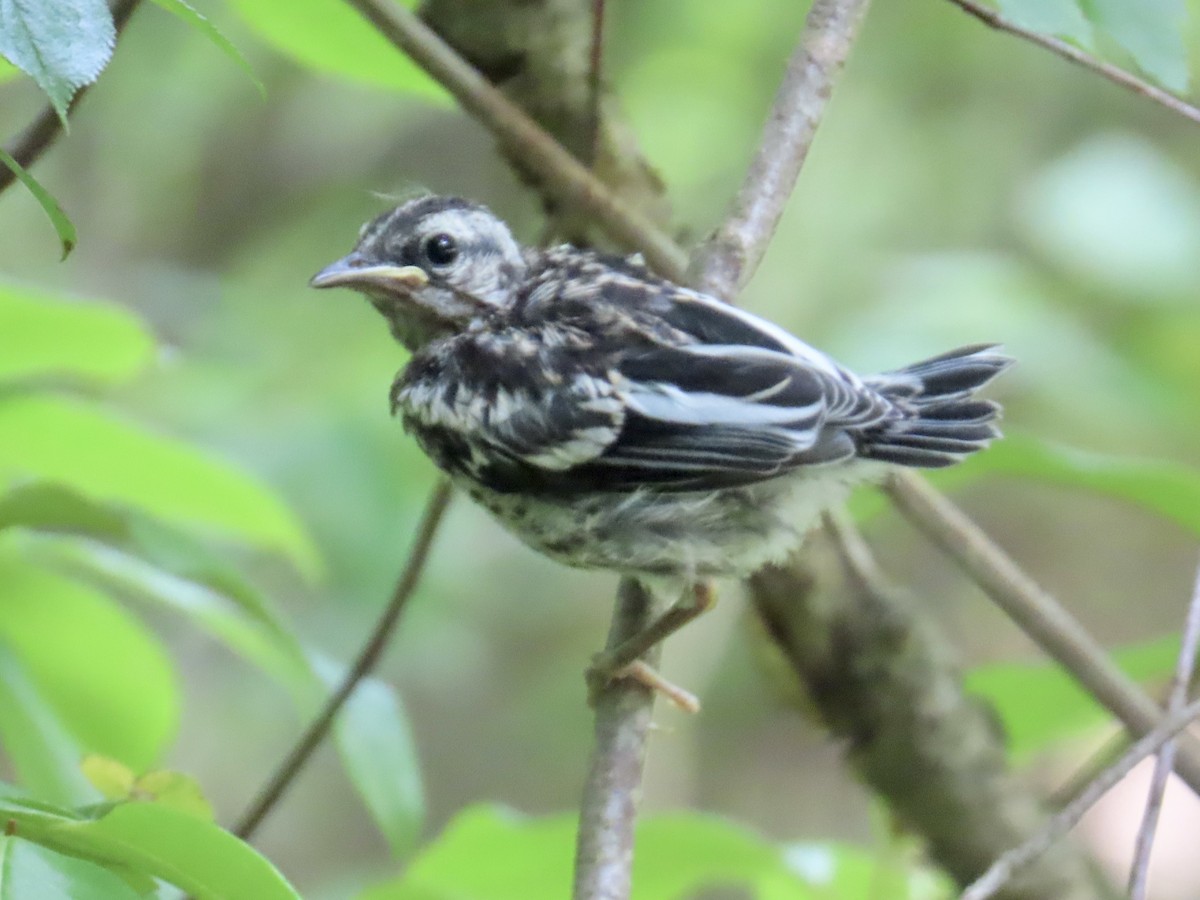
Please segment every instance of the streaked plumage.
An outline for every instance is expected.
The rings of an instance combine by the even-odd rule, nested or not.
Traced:
[[[393,408],[433,461],[525,543],[569,565],[693,579],[715,575],[743,575],[794,550],[822,510],[842,500],[854,484],[883,476],[889,465],[938,467],[952,464],[996,438],[997,405],[973,395],[1012,362],[988,344],[963,348],[894,372],[861,378],[764,319],[656,277],[636,260],[608,257],[570,247],[521,249],[504,224],[481,206],[454,198],[426,197],[405,204],[365,226],[355,251],[314,277],[316,287],[348,285],[366,293],[413,355],[391,390]]]

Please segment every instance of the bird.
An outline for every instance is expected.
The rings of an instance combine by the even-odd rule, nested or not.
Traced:
[[[1014,362],[995,343],[966,346],[883,374],[860,376],[770,321],[654,274],[639,256],[611,255],[572,246],[523,247],[501,219],[481,204],[454,196],[426,195],[408,200],[365,224],[352,251],[315,274],[310,283],[315,288],[349,287],[366,296],[410,355],[389,391],[392,411],[437,467],[508,530],[536,551],[572,567],[611,570],[682,597],[647,633],[593,662],[602,680],[626,675],[637,655],[712,605],[712,578],[746,576],[793,553],[824,512],[842,503],[857,484],[882,481],[895,468],[942,468],[956,463],[998,438],[999,404],[976,393]]]

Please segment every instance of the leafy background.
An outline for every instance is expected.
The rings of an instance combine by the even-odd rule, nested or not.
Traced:
[[[261,86],[210,39],[149,5],[134,17],[108,70],[73,116],[70,133],[35,170],[71,216],[80,240],[66,263],[32,195],[13,190],[0,205],[0,777],[61,805],[127,796],[138,773],[165,768],[191,773],[223,823],[234,820],[350,655],[392,586],[434,471],[387,415],[386,390],[402,359],[375,313],[352,295],[325,295],[306,289],[309,275],[351,245],[358,225],[397,197],[420,188],[487,201],[533,241],[540,214],[481,131],[447,97],[334,0],[246,0],[195,5],[243,54]],[[1200,171],[1194,126],[1017,40],[1002,38],[943,3],[877,4],[825,122],[773,250],[743,301],[865,371],[902,364],[958,343],[999,339],[1022,362],[999,386],[1010,439],[941,482],[1149,684],[1170,671],[1184,599],[1189,594],[1200,516]],[[380,681],[369,684],[342,729],[266,827],[257,846],[309,898],[348,896],[395,875],[412,850],[475,804],[498,803],[537,816],[576,805],[591,739],[581,668],[601,642],[614,578],[567,571],[524,550],[464,501],[455,507]],[[844,897],[868,864],[899,865],[910,855],[845,768],[840,750],[791,706],[763,666],[761,643],[732,584],[722,605],[671,642],[665,674],[706,700],[703,715],[687,718],[661,707],[646,783],[647,808],[663,813],[699,808],[745,826],[705,818],[651,818],[644,841],[658,841],[661,872],[639,872],[639,882],[677,891],[716,877],[758,885],[762,896],[799,896],[794,873],[845,872]],[[610,3],[606,72],[669,187],[685,241],[716,223],[739,179],[804,10],[785,0]],[[1017,758],[1030,776],[1050,788],[1111,733],[1106,718],[893,514],[865,498],[868,534],[887,565],[954,634],[972,685],[998,702]],[[1005,4],[1024,23],[1073,38],[1183,90],[1196,35],[1175,1]],[[420,859],[411,876],[367,895],[374,900],[482,889],[457,883],[456,861],[501,843],[529,859],[567,858],[569,819],[524,821],[488,804],[466,811]],[[1141,795],[1119,796],[1087,822],[1087,838],[1119,869]],[[180,822],[111,822],[105,828],[7,813],[44,832],[99,848],[117,832],[146,837]],[[46,98],[27,79],[0,85],[0,134],[15,134],[41,110]],[[1163,898],[1196,894],[1194,865],[1161,840],[1155,884]],[[1194,833],[1200,811],[1193,797],[1171,797],[1168,833]],[[37,873],[45,850],[27,842],[0,844],[0,860]],[[553,896],[564,873],[477,896]],[[114,778],[80,771],[84,751],[116,764]],[[659,883],[701,848],[715,864]]]

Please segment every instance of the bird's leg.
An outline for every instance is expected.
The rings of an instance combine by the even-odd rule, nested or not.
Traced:
[[[701,581],[693,584],[680,600],[644,629],[611,649],[603,651],[594,657],[587,676],[592,696],[613,680],[619,678],[631,678],[662,694],[685,711],[698,711],[699,705],[694,695],[668,682],[652,667],[640,659],[644,653],[715,605],[716,595],[711,582]]]

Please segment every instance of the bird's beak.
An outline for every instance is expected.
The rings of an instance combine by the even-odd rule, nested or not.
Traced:
[[[428,275],[419,267],[372,263],[356,253],[351,253],[326,267],[311,278],[310,285],[315,288],[348,287],[362,290],[371,289],[382,289],[395,293],[407,294],[428,285]]]

